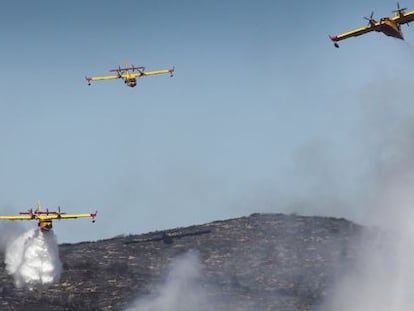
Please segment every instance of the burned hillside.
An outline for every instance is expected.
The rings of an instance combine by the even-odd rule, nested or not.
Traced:
[[[49,287],[31,290],[15,288],[12,277],[6,273],[3,255],[1,255],[0,278],[0,310],[124,310],[132,305],[135,300],[144,297],[152,298],[165,279],[169,265],[173,259],[190,251],[197,252],[202,268],[199,282],[209,300],[217,302],[213,309],[232,310],[315,310],[328,293],[334,282],[356,258],[356,246],[362,231],[361,227],[343,219],[276,214],[254,214],[247,217],[213,222],[207,224],[137,235],[124,236],[106,240],[73,244],[63,244],[59,246],[63,270],[60,282]]]

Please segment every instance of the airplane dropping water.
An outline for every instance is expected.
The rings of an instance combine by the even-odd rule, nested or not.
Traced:
[[[38,226],[42,231],[46,232],[52,229],[52,220],[71,219],[89,217],[91,217],[94,224],[97,214],[97,210],[95,213],[73,214],[68,214],[60,211],[59,207],[57,211],[49,211],[47,208],[46,211],[42,210],[41,202],[38,202],[35,210],[30,209],[26,212],[20,212],[19,215],[13,216],[0,216],[0,220],[38,220]]]

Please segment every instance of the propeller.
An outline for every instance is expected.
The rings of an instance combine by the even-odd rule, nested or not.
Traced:
[[[369,22],[368,26],[371,26],[375,24],[376,22],[377,21],[373,18],[374,14],[374,11],[372,11],[370,17],[368,18],[369,17],[364,17],[364,19],[365,19]]]
[[[399,15],[400,17],[401,15],[402,14],[403,14],[406,9],[407,11],[407,8],[400,8],[400,5],[398,1],[397,3],[397,10],[394,10],[393,13],[395,13]]]
[[[404,15],[405,10],[407,10],[407,8],[400,8],[400,5],[398,1],[397,4],[397,10],[394,10],[393,13],[398,14],[399,18],[400,17],[403,15]],[[407,21],[406,25],[409,26],[409,24]]]

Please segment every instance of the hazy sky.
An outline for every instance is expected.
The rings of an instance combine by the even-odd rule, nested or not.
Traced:
[[[369,194],[361,197],[360,186],[369,184],[378,150],[388,144],[382,138],[397,129],[406,118],[414,115],[410,93],[413,84],[414,48],[414,28],[403,26],[406,42],[375,33],[341,42],[341,49],[335,49],[327,36],[367,24],[362,18],[374,11],[377,18],[390,15],[396,4],[391,1],[267,1],[219,0],[189,1],[134,0],[128,1],[2,1],[0,13],[2,36],[0,90],[0,210],[2,214],[16,213],[34,206],[38,199],[51,210],[59,206],[68,213],[99,211],[96,224],[83,220],[55,222],[54,228],[60,242],[103,239],[120,234],[140,233],[247,215],[254,212],[294,212],[346,217],[363,223],[365,210],[360,210],[361,202],[369,200]],[[171,79],[166,75],[142,78],[136,88],[128,88],[120,81],[97,82],[88,87],[83,76],[104,74],[127,61],[151,70],[176,66],[176,76]]]

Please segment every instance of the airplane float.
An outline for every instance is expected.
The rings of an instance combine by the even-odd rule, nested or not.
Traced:
[[[367,26],[355,29],[348,32],[343,33],[336,36],[329,36],[333,43],[336,48],[340,48],[338,42],[345,39],[362,35],[372,31],[381,32],[386,35],[392,37],[399,39],[404,40],[403,34],[400,26],[403,24],[408,24],[410,22],[414,21],[414,11],[410,11],[406,12],[407,8],[400,8],[399,2],[397,5],[397,9],[393,11],[394,15],[393,17],[384,17],[377,21],[373,18],[374,12],[372,12],[369,18],[363,17],[369,22]]]
[[[49,211],[48,209],[45,211],[42,210],[41,202],[38,202],[35,210],[30,209],[26,212],[21,212],[16,216],[0,216],[0,220],[38,220],[38,225],[41,230],[45,232],[52,230],[52,220],[69,219],[88,217],[91,217],[94,224],[96,215],[97,217],[97,212],[93,213],[77,214],[68,214],[60,211],[60,208],[58,208],[58,211]]]
[[[149,71],[145,71],[145,67],[139,66],[130,65],[130,66],[126,65],[123,68],[119,67],[108,71],[113,72],[116,74],[103,76],[85,77],[88,85],[91,85],[91,81],[109,80],[118,79],[122,79],[127,86],[131,87],[135,87],[137,83],[137,78],[144,76],[149,76],[163,74],[170,74],[170,77],[172,77],[175,70],[175,68],[164,69]]]

